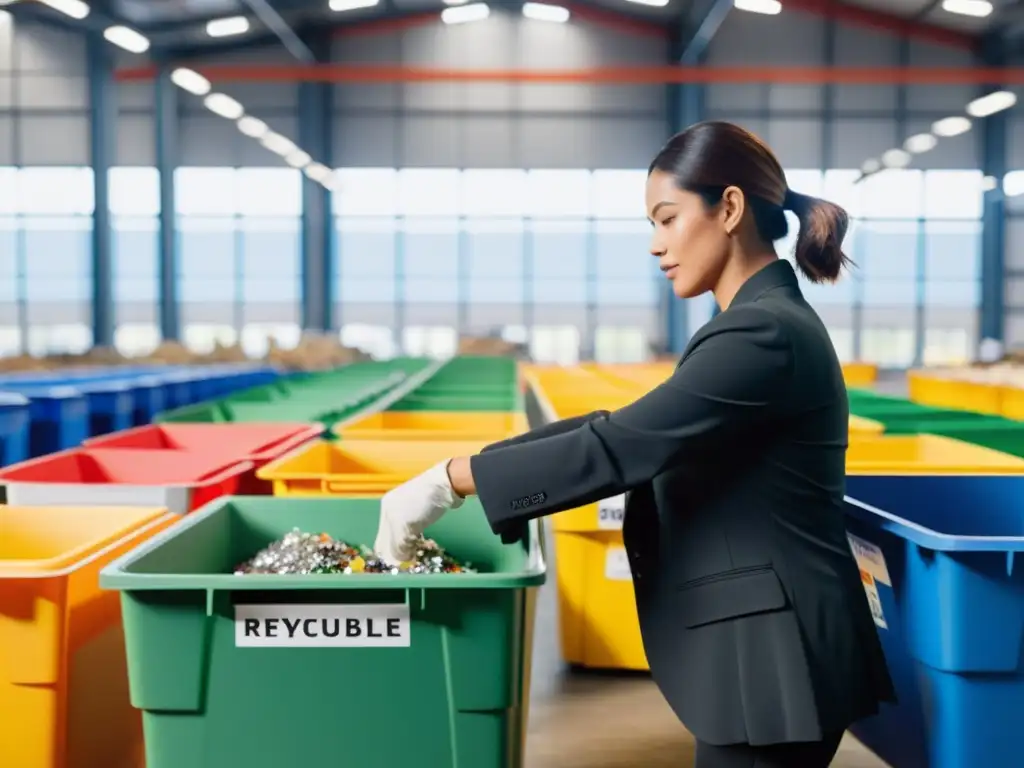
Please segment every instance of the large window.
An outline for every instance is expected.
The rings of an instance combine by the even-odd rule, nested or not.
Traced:
[[[334,196],[337,251],[334,276],[335,314],[344,339],[362,339],[364,348],[384,349],[384,334],[398,327],[393,343],[409,354],[447,348],[460,333],[523,339],[540,359],[566,361],[599,351],[605,360],[635,360],[658,333],[660,272],[648,251],[650,233],[643,211],[644,171],[606,170],[490,169],[485,170],[352,168],[340,172],[339,190]]]
[[[299,171],[287,168],[179,168],[176,172],[176,208],[179,232],[178,280],[183,338],[188,347],[200,352],[210,352],[218,345],[240,344],[247,355],[263,355],[272,343],[286,347],[295,345],[300,337],[302,176]]]
[[[126,355],[142,355],[151,352],[159,343],[160,337],[158,321],[159,228],[160,200],[158,171],[153,167],[111,168],[109,180],[109,203],[113,233],[113,292],[115,307],[115,346]]]

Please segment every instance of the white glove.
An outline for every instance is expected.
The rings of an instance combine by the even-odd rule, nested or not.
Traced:
[[[465,500],[453,491],[447,471],[448,461],[446,460],[388,492],[382,497],[379,526],[374,548],[378,556],[393,565],[409,561],[415,556],[415,552],[425,529],[440,519],[446,511],[460,507]]]

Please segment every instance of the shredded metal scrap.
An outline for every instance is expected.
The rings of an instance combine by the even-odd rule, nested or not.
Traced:
[[[368,549],[358,549],[325,533],[309,533],[295,529],[259,552],[254,557],[235,568],[235,575],[256,574],[334,574],[375,573],[384,574],[459,573],[474,572],[469,563],[460,564],[434,541],[423,538],[413,561],[395,565],[385,562]]]

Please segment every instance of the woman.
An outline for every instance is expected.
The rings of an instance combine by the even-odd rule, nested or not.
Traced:
[[[643,638],[653,677],[670,705],[697,740],[697,768],[823,768],[830,763],[848,724],[877,712],[880,701],[894,701],[893,688],[844,527],[843,505],[849,409],[841,368],[824,325],[802,295],[791,263],[778,258],[772,244],[788,233],[784,210],[792,210],[801,222],[794,260],[812,282],[835,282],[847,261],[840,248],[849,222],[842,208],[789,190],[780,163],[759,139],[736,125],[708,121],[674,136],[650,165],[645,204],[654,230],[651,251],[679,299],[712,292],[721,312],[695,334],[670,380],[625,408],[560,422],[492,446],[476,456],[452,458],[383,497],[377,551],[393,561],[407,559],[419,533],[468,495],[477,494],[496,534],[515,538],[526,521],[628,492],[623,534],[633,576]]]

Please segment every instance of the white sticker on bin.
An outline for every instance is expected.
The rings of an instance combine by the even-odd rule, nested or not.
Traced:
[[[874,580],[886,586],[891,586],[891,580],[883,553],[880,548],[873,544],[852,534],[848,534],[849,545],[859,567],[863,571],[871,575]]]
[[[620,494],[598,502],[597,508],[598,512],[598,528],[602,530],[621,530],[623,526],[623,522],[625,513],[625,494]]]
[[[881,601],[876,584],[876,579],[869,573],[861,569],[861,575],[862,581],[868,601],[874,622],[880,628],[887,629],[887,623],[885,619]]]
[[[410,612],[407,604],[331,605],[286,605],[248,604],[235,606],[235,633],[236,647],[300,647],[313,648],[336,647],[410,647]]]
[[[605,566],[605,575],[606,579],[616,581],[630,581],[632,578],[631,571],[626,550],[621,547],[612,547],[607,550]]]

